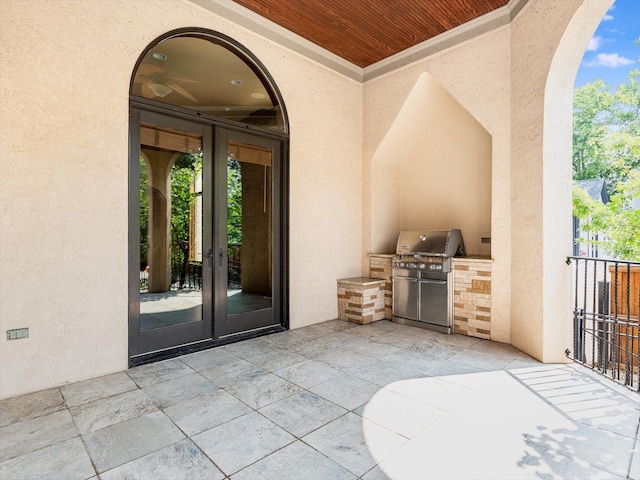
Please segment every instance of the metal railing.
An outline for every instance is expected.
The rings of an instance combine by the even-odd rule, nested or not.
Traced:
[[[573,352],[566,352],[575,361],[591,368],[636,391],[640,391],[638,308],[640,301],[640,263],[597,258],[577,257],[567,257],[567,263],[574,265],[573,279],[574,287],[573,329],[574,333]]]
[[[172,272],[171,284],[170,291],[176,291],[192,290],[196,291],[202,289],[202,262],[190,260],[186,265],[184,271],[175,268]],[[227,280],[228,288],[233,289],[241,289],[241,243],[230,243],[228,246],[228,275]],[[148,292],[149,266],[141,264],[140,269],[140,293],[144,293]]]
[[[189,261],[183,271],[175,272],[175,278],[172,278],[173,282],[171,286],[171,291],[198,290],[196,291],[202,290],[202,262],[196,261]]]

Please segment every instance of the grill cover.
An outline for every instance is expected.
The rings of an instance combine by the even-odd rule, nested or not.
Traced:
[[[396,254],[401,255],[424,255],[450,257],[455,256],[465,256],[465,249],[460,229],[452,229],[450,230],[402,230],[399,235],[396,250]]]

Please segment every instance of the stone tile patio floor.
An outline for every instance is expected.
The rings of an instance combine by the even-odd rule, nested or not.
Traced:
[[[233,479],[520,479],[640,479],[640,458],[638,442],[639,396],[576,364],[543,365],[508,345],[457,335],[445,335],[383,321],[363,326],[337,320],[292,331],[270,335],[0,402],[0,479]]]

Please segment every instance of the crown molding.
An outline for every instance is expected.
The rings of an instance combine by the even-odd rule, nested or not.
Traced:
[[[364,68],[359,67],[244,7],[230,0],[187,0],[194,4],[258,34],[347,77],[362,83],[380,76],[480,35],[508,24],[515,18],[529,0],[510,0],[508,4],[484,15]]]
[[[362,78],[362,69],[354,64],[267,19],[244,7],[230,0],[187,0],[207,10],[281,45],[348,77],[361,82]]]
[[[364,68],[361,81],[365,82],[427,57],[434,54],[510,23],[529,0],[510,0],[508,4],[495,10],[443,33]]]

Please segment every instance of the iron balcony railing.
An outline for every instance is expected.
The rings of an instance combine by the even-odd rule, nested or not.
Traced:
[[[573,316],[574,335],[573,352],[566,352],[575,361],[591,368],[636,391],[640,391],[639,356],[638,308],[640,303],[640,263],[596,258],[578,257],[567,257],[567,263],[573,264],[574,301]]]
[[[202,290],[202,262],[191,260],[182,268],[175,268],[172,272],[171,285],[170,289],[173,291],[190,290]],[[227,285],[229,289],[241,289],[241,243],[228,243],[228,268]],[[144,293],[148,292],[148,283],[150,267],[144,261],[140,266],[140,293]],[[146,246],[144,243],[145,251],[146,253]],[[175,250],[175,245],[171,247]]]
[[[171,287],[171,291],[198,290],[202,290],[202,262],[189,260],[186,265],[175,273],[175,278],[172,278],[173,281]]]

